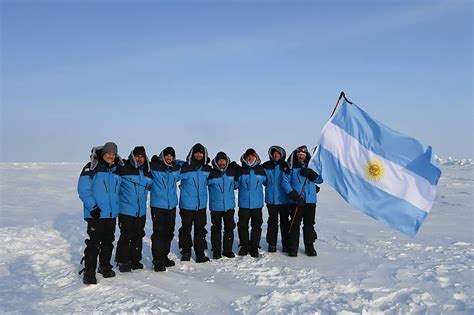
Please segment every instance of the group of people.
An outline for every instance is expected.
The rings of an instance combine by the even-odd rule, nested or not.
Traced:
[[[121,273],[142,268],[142,240],[145,235],[145,228],[148,192],[150,192],[151,217],[153,222],[152,251],[154,270],[160,272],[176,264],[168,257],[174,236],[176,212],[178,206],[182,224],[179,230],[178,241],[181,252],[181,261],[190,261],[192,247],[195,253],[195,262],[204,263],[210,260],[206,255],[207,243],[206,239],[207,209],[208,204],[211,215],[211,233],[212,259],[236,257],[233,251],[235,220],[235,190],[238,190],[238,224],[239,247],[238,255],[258,257],[263,220],[262,209],[265,201],[268,210],[268,225],[266,238],[269,252],[277,252],[278,226],[280,228],[282,251],[295,258],[298,253],[301,221],[303,224],[303,236],[306,255],[317,256],[314,244],[317,236],[314,226],[318,186],[322,181],[316,172],[307,167],[311,156],[306,146],[297,147],[286,160],[286,151],[280,146],[271,146],[268,151],[269,160],[262,164],[259,156],[253,148],[247,149],[240,159],[240,164],[231,161],[226,153],[220,151],[211,161],[206,148],[199,142],[192,147],[185,161],[177,160],[173,147],[166,147],[160,154],[149,159],[143,146],[134,147],[127,160],[120,159],[116,143],[108,142],[102,146],[93,148],[90,161],[82,170],[78,184],[78,193],[82,202],[88,237],[85,241],[83,277],[84,284],[96,284],[96,270],[105,278],[116,276],[111,264],[117,216],[120,230],[115,259]],[[179,199],[177,188],[178,182],[180,190]],[[263,189],[265,185],[265,200]]]

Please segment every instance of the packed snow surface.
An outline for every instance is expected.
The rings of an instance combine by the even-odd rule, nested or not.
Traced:
[[[316,226],[319,237],[316,243],[319,257],[307,257],[301,246],[298,258],[290,258],[280,252],[268,254],[265,240],[266,222],[263,226],[261,257],[257,259],[248,256],[231,259],[225,258],[207,263],[180,262],[176,237],[173,241],[171,257],[178,263],[165,272],[157,273],[152,270],[150,247],[151,221],[148,215],[143,254],[146,269],[124,274],[118,272],[115,278],[105,279],[98,275],[98,285],[84,286],[78,273],[86,234],[86,225],[82,218],[82,205],[76,194],[77,179],[83,165],[71,163],[41,164],[0,164],[0,313],[87,313],[98,312],[227,314],[287,314],[319,313],[324,314],[405,313],[474,313],[474,276],[473,221],[474,167],[471,161],[458,162],[445,158],[435,204],[417,236],[412,240],[348,206],[331,187],[323,184],[319,197]],[[233,251],[237,251],[238,238],[236,234]],[[175,231],[180,227],[179,215]]]

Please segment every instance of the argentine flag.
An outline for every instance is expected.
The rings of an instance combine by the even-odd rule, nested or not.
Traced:
[[[433,159],[431,146],[427,146],[414,139],[399,133],[385,126],[371,117],[355,104],[350,104],[344,100],[336,113],[331,118],[324,127],[316,151],[309,164],[322,178],[325,182],[332,186],[349,204],[370,216],[413,238],[428,214],[434,202],[436,188],[441,172]]]

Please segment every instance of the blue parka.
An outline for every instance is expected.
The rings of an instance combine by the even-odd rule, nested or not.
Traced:
[[[212,169],[207,163],[209,163],[208,153],[206,148],[203,149],[205,151],[203,160],[199,162],[194,159],[193,154],[195,145],[190,151],[185,162],[181,167],[180,182],[180,190],[179,205],[180,209],[189,210],[198,210],[207,208],[208,188],[207,190],[208,182],[208,178]]]
[[[290,200],[287,193],[283,187],[283,181],[285,176],[286,176],[285,172],[289,171],[289,168],[286,162],[285,163],[286,154],[285,150],[281,147],[277,146],[271,146],[268,151],[269,160],[262,165],[265,171],[266,176],[265,189],[265,203],[273,205],[289,204]],[[278,162],[274,161],[273,157],[271,153],[274,149],[279,152],[281,156],[281,158]]]
[[[236,169],[230,166],[229,168],[230,160],[227,156],[227,165],[225,169],[220,169],[215,158],[212,161],[213,168],[208,179],[209,199],[209,207],[211,211],[227,211],[235,208],[235,195],[234,190],[236,187],[235,177],[236,173]]]
[[[169,210],[175,209],[178,204],[177,183],[179,181],[181,165],[174,160],[171,164],[167,164],[164,160],[163,150],[158,157],[156,155],[152,158],[151,165],[153,180],[151,188],[151,202],[150,200],[151,207]]]
[[[122,179],[117,173],[118,167],[124,165],[122,159],[117,155],[114,165],[110,166],[102,159],[102,146],[92,148],[91,161],[85,165],[79,177],[77,189],[79,196],[83,203],[83,211],[84,219],[92,218],[89,212],[98,207],[101,209],[100,218],[116,218],[119,212],[119,190]]]
[[[302,196],[306,204],[307,203],[317,203],[317,195],[316,184],[320,184],[323,182],[319,174],[315,180],[311,180],[301,174],[301,168],[306,168],[311,157],[309,153],[307,153],[306,158],[303,164],[299,163],[296,156],[296,150],[294,150],[290,156],[288,160],[288,164],[291,170],[284,178],[283,184],[284,190],[289,194],[292,190],[296,191],[300,196],[304,188],[304,192]],[[295,203],[295,201],[291,200],[291,203]]]
[[[256,160],[253,166],[248,165],[248,163],[242,154],[240,161],[242,165],[238,171],[238,178],[237,182],[238,192],[238,204],[239,208],[247,208],[252,209],[263,208],[263,186],[266,180],[264,168],[260,165],[261,161],[257,154]]]
[[[148,192],[151,186],[152,178],[151,170],[149,161],[147,157],[144,165],[138,166],[132,151],[129,156],[129,157],[124,166],[118,169],[118,173],[122,178],[119,195],[119,213],[130,216],[139,217],[146,216]]]

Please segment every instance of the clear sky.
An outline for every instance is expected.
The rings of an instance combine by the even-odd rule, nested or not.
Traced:
[[[182,159],[195,142],[202,142],[214,156],[221,149],[237,160],[247,147],[255,147],[265,161],[269,145],[282,145],[289,151],[300,144],[315,145],[341,90],[354,102],[385,124],[432,146],[438,155],[465,158],[473,158],[473,2],[457,0],[435,1],[86,1],[3,1],[1,5],[1,162],[87,161],[91,147],[109,141],[118,142],[120,154],[126,157],[134,145],[145,145],[149,155],[159,153],[166,145],[173,145]]]

